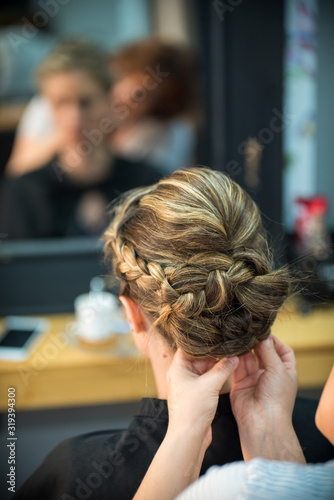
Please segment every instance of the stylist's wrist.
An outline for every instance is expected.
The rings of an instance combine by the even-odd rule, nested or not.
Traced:
[[[248,442],[252,441],[254,444],[262,439],[267,434],[283,435],[289,430],[293,429],[291,416],[290,418],[287,414],[282,416],[274,412],[261,416],[262,415],[254,415],[253,417],[246,419],[242,422],[237,421],[238,429],[240,437],[246,438]]]
[[[184,440],[188,440],[192,439],[201,442],[205,439],[211,428],[211,421],[207,422],[203,420],[197,419],[195,422],[189,419],[183,423],[178,419],[172,420],[169,421],[167,432],[169,435],[178,436]]]
[[[292,427],[292,412],[282,409],[273,407],[256,413],[250,413],[243,415],[242,419],[235,415],[239,431],[252,435],[258,435],[263,434],[264,430],[283,430]]]
[[[177,450],[178,456],[186,456],[188,465],[195,473],[198,476],[204,457],[206,450],[211,443],[212,437],[211,428],[205,432],[201,429],[192,427],[184,427],[168,426],[167,432],[164,441],[167,446],[175,448]],[[194,476],[193,480],[197,478]]]
[[[238,428],[241,446],[245,462],[256,457],[261,457],[269,460],[290,461],[294,462],[305,463],[305,459],[293,427],[291,415],[287,414],[282,414],[274,411],[270,414],[267,414],[265,418],[251,419],[240,424],[238,422]]]

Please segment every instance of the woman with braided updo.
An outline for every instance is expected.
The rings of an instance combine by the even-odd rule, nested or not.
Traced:
[[[106,255],[112,258],[114,274],[120,279],[121,287],[120,296],[133,327],[137,327],[133,300],[140,305],[143,325],[149,323],[155,331],[159,332],[172,352],[178,347],[191,356],[201,358],[208,356],[220,357],[242,355],[252,350],[257,342],[266,338],[277,313],[290,291],[290,279],[286,269],[274,270],[272,258],[261,220],[259,209],[249,195],[236,183],[223,173],[203,167],[196,167],[177,171],[152,186],[132,190],[123,195],[113,209],[113,219],[105,234],[106,241],[105,248]]]
[[[45,460],[14,497],[14,499],[56,500],[77,498],[130,500],[134,497],[147,471],[149,480],[139,492],[139,498],[169,498],[172,492],[179,492],[195,475],[202,474],[211,466],[242,460],[246,441],[240,441],[238,426],[245,418],[245,412],[253,418],[254,428],[262,429],[260,400],[252,411],[245,410],[252,405],[242,397],[237,397],[229,376],[235,371],[254,372],[246,379],[255,386],[265,358],[266,342],[270,342],[270,329],[278,311],[291,290],[289,274],[285,268],[274,270],[271,256],[258,208],[249,196],[233,181],[222,173],[201,166],[177,171],[155,184],[131,190],[119,196],[111,205],[111,221],[104,235],[106,260],[112,262],[113,272],[120,282],[119,297],[126,311],[138,349],[150,359],[156,380],[158,398],[143,398],[127,429],[123,431],[106,430],[87,434],[63,441]],[[317,429],[314,422],[317,402],[297,397],[295,405],[271,396],[275,415],[283,413],[293,423],[283,447],[286,456],[308,462],[324,462],[333,458],[333,448]],[[150,474],[152,460],[164,476],[165,467],[163,443],[168,435],[172,440],[173,469],[180,471],[169,482],[172,489],[156,496],[154,488],[161,477]],[[297,387],[295,370],[291,364],[288,376],[282,366],[271,374],[279,388],[275,394],[287,394],[289,402],[294,399]],[[188,420],[179,399],[202,410],[193,413],[198,416]],[[197,432],[209,418],[210,432],[203,434],[203,446],[198,447]],[[198,459],[187,462],[181,440],[190,446]],[[170,399],[168,389],[171,377],[183,382],[173,385],[175,395]],[[287,365],[285,347],[278,343],[277,354]],[[174,434],[170,432],[169,422],[182,422]],[[235,420],[229,395],[240,418]],[[217,408],[211,425],[211,405]],[[260,368],[252,352],[253,348],[259,357]],[[303,453],[295,446],[298,437]],[[245,389],[252,394],[254,387],[249,386]],[[260,438],[258,448],[264,444]]]

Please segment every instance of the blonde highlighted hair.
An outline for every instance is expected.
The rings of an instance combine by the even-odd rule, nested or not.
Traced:
[[[248,194],[233,180],[221,172],[203,167],[194,167],[176,171],[155,184],[145,187],[133,189],[120,196],[112,206],[110,224],[105,233],[105,258],[112,261],[113,274],[120,280],[120,294],[131,298],[140,306],[152,325],[166,340],[173,349],[180,347],[189,355],[195,357],[213,356],[218,357],[241,355],[252,350],[257,342],[266,338],[279,310],[290,291],[290,278],[286,267],[274,270],[273,261],[258,207]]]
[[[78,70],[84,72],[98,83],[105,92],[110,91],[111,77],[107,62],[107,56],[97,45],[84,38],[72,38],[61,41],[41,63],[37,69],[35,76],[38,84],[41,84],[47,77],[64,72]]]

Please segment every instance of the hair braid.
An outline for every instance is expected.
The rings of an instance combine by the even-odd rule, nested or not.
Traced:
[[[177,171],[154,185],[129,191],[120,197],[112,208],[112,221],[105,234],[105,255],[113,260],[113,272],[121,281],[121,293],[137,301],[155,329],[166,339],[172,348],[180,347],[191,356],[198,357],[212,355],[217,357],[239,355],[249,351],[261,340],[267,337],[277,313],[291,289],[291,281],[286,267],[274,271],[272,258],[258,208],[248,194],[225,174],[201,166]]]

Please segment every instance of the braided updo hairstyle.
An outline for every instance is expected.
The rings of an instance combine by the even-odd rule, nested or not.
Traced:
[[[154,184],[147,187],[133,189],[121,195],[111,207],[112,220],[104,235],[106,260],[112,259],[113,274],[120,280],[120,294],[131,298],[139,305],[154,329],[162,335],[173,349],[180,348],[193,357],[213,356],[217,358],[240,355],[252,350],[257,343],[269,336],[271,326],[290,289],[289,272],[284,268],[274,270],[272,256],[270,252],[258,207],[248,194],[235,182],[221,172],[202,167],[194,167],[176,171]]]

